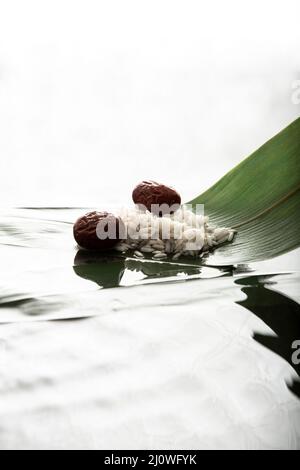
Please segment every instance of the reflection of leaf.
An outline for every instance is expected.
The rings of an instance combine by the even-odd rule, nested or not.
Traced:
[[[34,297],[24,294],[17,294],[19,295],[2,296],[0,302],[0,318],[3,311],[10,310],[17,310],[28,316],[37,316],[55,311],[59,311],[62,307],[62,303],[55,297],[51,298],[46,296]]]
[[[300,377],[300,368],[299,364],[293,364],[292,359],[292,344],[300,335],[300,305],[295,301],[279,292],[267,287],[277,286],[273,275],[267,275],[265,276],[256,276],[248,277],[236,280],[235,283],[243,286],[241,290],[248,297],[244,300],[236,303],[246,308],[262,320],[272,329],[275,335],[269,334],[254,333],[254,339],[261,344],[282,357],[293,367]]]
[[[234,243],[223,247],[217,250],[214,262],[224,264],[267,259],[284,253],[299,246],[300,214],[300,117],[288,127],[273,138],[227,174],[211,188],[203,194],[191,201],[192,205],[204,204],[206,213],[214,223],[238,228],[238,235]]]
[[[135,283],[146,280],[173,278],[179,275],[192,276],[211,277],[218,277],[232,272],[231,267],[211,268],[205,268],[203,276],[202,275],[203,266],[199,265],[199,261],[191,260],[185,263],[181,263],[170,260],[163,261],[156,261],[149,259],[142,259],[126,257],[119,254],[90,252],[81,250],[77,254],[74,261],[74,272],[80,277],[96,283],[101,287],[116,287],[122,285],[124,278],[124,274],[129,271],[139,273],[140,275],[139,279],[135,279]]]
[[[77,275],[85,279],[95,282],[102,287],[116,287],[120,285],[125,269],[138,272],[147,278],[158,278],[175,276],[181,273],[189,275],[199,274],[202,268],[197,264],[182,264],[174,262],[158,262],[147,260],[142,260],[131,258],[126,258],[118,254],[114,255],[80,250],[77,254],[74,261],[74,270]]]
[[[124,258],[120,258],[99,253],[97,253],[80,250],[77,254],[74,261],[74,271],[78,276],[96,283],[101,287],[118,287],[125,269],[125,262]]]
[[[171,277],[180,274],[193,275],[201,273],[201,266],[189,265],[181,264],[173,262],[162,262],[160,263],[153,261],[129,259],[126,262],[126,267],[131,270],[142,272],[147,278],[167,277]]]

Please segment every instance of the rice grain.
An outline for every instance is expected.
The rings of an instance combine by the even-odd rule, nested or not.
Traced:
[[[173,260],[177,260],[182,256],[187,256],[201,258],[208,256],[210,251],[212,251],[222,244],[233,241],[236,231],[232,229],[210,225],[208,217],[194,213],[186,207],[182,206],[173,214],[169,214],[162,217],[158,217],[154,214],[136,209],[122,209],[119,214],[126,228],[126,238],[118,243],[115,248],[118,251],[123,253],[134,249],[134,256],[141,259],[147,253],[157,260],[167,258],[169,254]]]

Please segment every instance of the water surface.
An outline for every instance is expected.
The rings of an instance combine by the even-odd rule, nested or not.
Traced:
[[[299,251],[295,251],[276,259],[248,265],[212,267],[209,258],[203,266],[190,260],[155,262],[105,255],[96,257],[77,251],[72,239],[72,223],[82,209],[22,209],[1,212],[0,233],[1,268],[0,273],[0,448],[141,448],[182,449],[237,448],[300,449],[300,366],[292,361],[294,340],[300,339]]]

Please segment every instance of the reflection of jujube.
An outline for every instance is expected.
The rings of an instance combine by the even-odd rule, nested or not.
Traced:
[[[112,214],[107,212],[98,212],[94,211],[87,214],[77,220],[74,225],[74,237],[79,246],[82,248],[90,250],[107,250],[113,248],[118,242],[120,240],[123,228],[123,222]],[[107,236],[104,240],[99,237],[100,232],[107,233]]]
[[[132,196],[134,203],[146,207],[150,211],[158,214],[156,215],[163,215],[167,213],[172,213],[178,208],[181,203],[181,197],[174,189],[169,187],[162,184],[157,183],[153,181],[142,181],[134,190]],[[152,206],[159,206],[164,205],[165,207],[161,209]]]

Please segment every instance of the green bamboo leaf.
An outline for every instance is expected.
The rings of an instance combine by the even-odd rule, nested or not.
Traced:
[[[300,123],[299,118],[261,147],[249,157],[243,161],[208,190],[190,202],[194,206],[198,204],[204,204],[205,212],[213,223],[238,229],[238,235],[233,243],[216,250],[215,254],[208,262],[212,264],[222,264],[251,262],[275,257],[298,247],[300,242]]]

